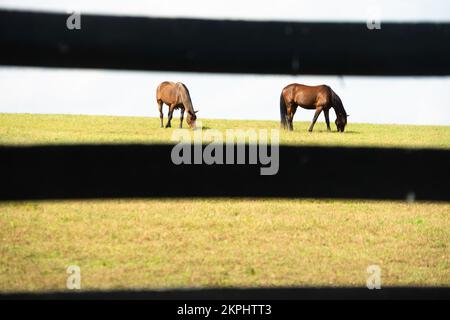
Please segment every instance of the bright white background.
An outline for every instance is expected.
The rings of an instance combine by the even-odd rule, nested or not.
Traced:
[[[138,72],[96,70],[77,70],[0,67],[0,112],[91,114],[157,116],[155,89],[159,82],[166,80],[183,81],[190,90],[194,105],[200,110],[199,116],[206,118],[247,119],[279,119],[279,95],[283,86],[292,82],[314,84],[328,83],[340,95],[353,122],[429,124],[439,124],[450,125],[450,77],[424,78],[420,77],[404,78],[363,77],[283,76],[227,75],[187,73]],[[198,1],[173,0],[169,1],[117,0],[96,1],[90,0],[67,1],[33,0],[0,0],[0,8],[14,8],[66,12],[77,9],[83,13],[98,13],[126,15],[270,20],[320,21],[351,21],[365,24],[370,12],[375,9],[380,12],[381,21],[450,21],[450,1],[443,0],[425,1],[410,0],[398,1],[362,1],[354,0],[340,1],[326,0],[304,1],[297,0],[257,1]],[[295,120],[310,120],[313,113],[300,109]]]

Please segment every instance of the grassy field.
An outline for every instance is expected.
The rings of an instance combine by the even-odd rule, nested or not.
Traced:
[[[0,144],[42,144],[85,143],[169,143],[174,129],[159,129],[159,118],[95,116],[60,115],[0,114]],[[310,123],[302,122],[296,122],[294,126],[295,132],[281,132],[280,139],[281,143],[293,145],[321,145],[388,147],[426,148],[450,148],[450,126],[378,125],[349,123],[344,134],[336,132],[335,124],[332,124],[333,132],[327,132],[325,124],[321,122],[317,123],[312,134],[306,131]],[[201,121],[204,128],[221,130],[230,129],[276,129],[280,127],[278,121],[209,120],[205,119]],[[180,119],[174,117],[172,124],[174,128],[178,126]]]
[[[382,271],[382,285],[450,285],[450,258],[449,251],[450,233],[449,204],[350,201],[217,199],[213,200],[124,200],[8,203],[0,205],[0,235],[1,239],[0,290],[64,290],[66,281],[65,267],[76,264],[81,267],[82,289],[137,288],[211,286],[277,286],[282,285],[365,286],[367,265],[378,264]]]
[[[367,265],[378,264],[382,271],[382,286],[450,286],[450,203],[347,200],[214,199],[196,200],[175,199],[128,200],[0,202],[0,291],[65,290],[67,276],[66,268],[69,264],[81,267],[82,289],[97,289],[250,286],[366,286]],[[151,118],[0,114],[0,145],[19,145],[70,143],[165,143],[169,141],[172,129],[158,129],[159,119]],[[292,133],[281,132],[281,141],[286,144],[396,147],[419,148],[450,148],[450,127],[349,124],[347,133],[326,132],[322,122],[313,134],[306,132],[308,123],[296,123],[296,131]],[[232,121],[204,120],[203,126],[213,129],[240,128],[279,128],[276,121]]]

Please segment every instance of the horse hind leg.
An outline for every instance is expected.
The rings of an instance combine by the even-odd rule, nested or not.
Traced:
[[[163,128],[163,102],[160,100],[157,101],[158,105],[158,109],[160,114],[160,127]]]
[[[293,131],[293,120],[297,107],[297,106],[291,104],[291,105],[288,106],[287,111],[287,119],[288,129],[289,131]]]
[[[288,129],[289,131],[293,131],[294,130],[293,127],[293,121],[294,113],[292,113],[289,115],[288,122]]]
[[[174,110],[176,105],[175,104],[171,104],[169,108],[168,117],[168,121],[166,125],[166,128],[170,128],[171,126],[171,122],[173,115]]]

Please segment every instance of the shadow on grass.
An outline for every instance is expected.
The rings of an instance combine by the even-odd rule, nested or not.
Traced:
[[[208,126],[202,126],[201,129],[204,130],[209,130],[214,129]]]
[[[312,132],[307,131],[309,130],[298,129],[294,129],[294,131],[287,131],[285,132],[296,133],[306,133],[310,134],[319,133],[340,134],[342,134],[342,133],[335,130],[329,131],[321,129],[316,129]],[[344,131],[343,135],[344,134],[361,134],[361,132],[360,131],[348,130],[349,131]]]

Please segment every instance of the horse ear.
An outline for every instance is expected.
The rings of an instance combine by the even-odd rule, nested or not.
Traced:
[[[348,117],[351,115],[347,114],[347,118]]]

